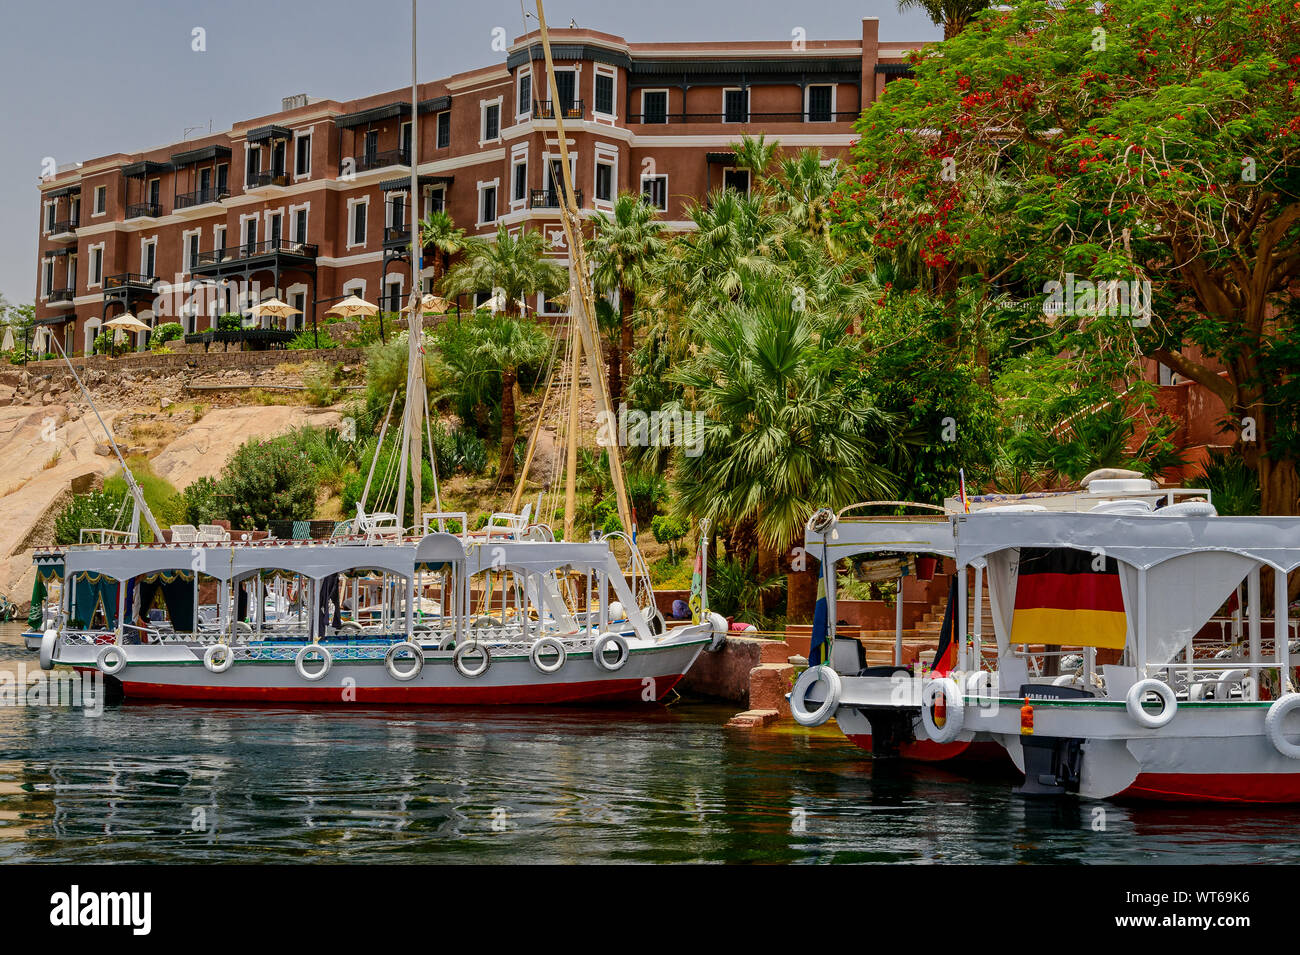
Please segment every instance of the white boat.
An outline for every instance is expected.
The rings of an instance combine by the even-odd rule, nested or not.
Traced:
[[[654,634],[655,614],[643,612],[607,544],[476,539],[435,532],[417,539],[174,545],[71,546],[63,557],[69,586],[59,609],[60,625],[45,632],[40,645],[41,665],[101,671],[129,699],[394,704],[523,704],[660,701],[669,694],[703,649],[721,639],[710,622]],[[255,613],[260,601],[244,601],[255,610],[251,620],[236,620],[239,592],[252,596],[272,578],[289,579],[306,594],[307,613],[272,622]],[[362,580],[378,584],[386,595],[400,589],[403,599],[383,604],[379,624],[367,626],[350,617],[331,627],[328,605]],[[129,624],[128,592],[162,588],[169,617],[163,626]],[[216,625],[209,627],[193,613],[200,589],[218,591]],[[407,605],[419,609],[431,599],[451,612],[426,619],[404,612]],[[78,606],[78,582],[89,580],[97,589],[89,599],[93,606]],[[112,626],[88,628],[83,618],[97,611],[112,619]],[[590,608],[588,625],[574,611]]]

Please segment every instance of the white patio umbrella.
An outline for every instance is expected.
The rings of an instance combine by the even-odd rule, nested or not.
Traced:
[[[338,303],[324,313],[327,316],[337,316],[347,318],[359,316],[371,316],[377,314],[380,310],[379,306],[369,302],[353,294]]]
[[[150,326],[129,313],[125,313],[105,323],[104,327],[125,331],[146,331],[150,330]]]
[[[452,308],[452,305],[444,299],[434,294],[424,294],[420,303],[420,311],[424,314],[443,314]],[[399,310],[403,313],[410,313],[411,309],[410,304]]]

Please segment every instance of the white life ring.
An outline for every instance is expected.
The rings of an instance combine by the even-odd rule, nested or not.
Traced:
[[[332,666],[332,657],[328,649],[317,643],[311,643],[302,647],[295,656],[295,667],[300,677],[310,682],[315,682],[324,678]],[[307,658],[313,653],[319,655],[322,661],[322,666],[318,671],[312,672],[307,669],[306,664]]]
[[[791,690],[790,699],[791,712],[795,720],[801,725],[811,727],[822,725],[830,718],[838,708],[842,690],[842,682],[838,673],[828,665],[810,666],[802,673]],[[808,710],[808,694],[817,683],[825,684],[825,699],[815,710]]]
[[[1150,678],[1136,682],[1128,691],[1126,698],[1126,707],[1130,716],[1142,726],[1153,729],[1162,727],[1170,722],[1177,712],[1178,704],[1174,691],[1168,684],[1156,679]],[[1153,692],[1161,699],[1162,707],[1160,713],[1154,715],[1145,710],[1142,704],[1143,698],[1147,692]]]
[[[952,678],[940,677],[929,681],[922,690],[921,701],[921,717],[928,738],[934,742],[944,744],[954,742],[963,729],[964,723],[964,700],[959,686]],[[945,698],[947,712],[944,725],[940,727],[936,724],[932,708],[937,692],[941,692]]]
[[[563,643],[555,637],[549,636],[543,636],[534,643],[530,651],[530,661],[537,670],[544,674],[552,674],[558,672],[565,664],[567,657],[567,651]],[[544,662],[542,658],[544,653],[551,653],[556,655],[555,661],[548,663]]]
[[[713,637],[706,650],[710,652],[715,652],[719,650],[725,645],[729,628],[726,618],[716,612],[709,612],[705,618],[712,628]]]
[[[106,675],[112,675],[122,670],[128,663],[124,652],[119,646],[111,644],[103,647],[97,655],[97,665],[100,671]]]
[[[53,668],[53,658],[57,644],[58,634],[57,629],[49,629],[44,632],[41,640],[39,652],[40,666],[42,670],[49,670]]]
[[[234,654],[230,647],[224,643],[217,642],[207,647],[203,655],[203,663],[206,669],[215,674],[226,672],[234,663]],[[217,655],[223,655],[223,662],[217,662]]]
[[[597,638],[592,647],[592,658],[600,668],[610,672],[616,671],[622,668],[629,658],[630,652],[627,642],[619,633],[607,632]],[[618,651],[617,657],[611,662],[605,655],[605,651],[612,644]]]
[[[1287,739],[1283,732],[1282,723],[1286,716],[1300,704],[1300,693],[1291,692],[1279,697],[1270,707],[1265,718],[1265,730],[1271,743],[1280,754],[1291,759],[1300,759],[1300,744]]]
[[[491,664],[491,655],[487,646],[474,641],[457,644],[453,653],[452,662],[457,671],[466,678],[472,679],[482,675],[488,670]],[[481,665],[473,667],[465,663],[465,657],[473,653],[480,654],[482,658]]]
[[[424,663],[423,651],[417,644],[407,641],[402,641],[391,646],[385,656],[385,666],[388,674],[396,680],[405,682],[414,679],[421,673]],[[401,669],[397,661],[398,654],[404,651],[411,653],[414,657],[410,669],[406,670]]]

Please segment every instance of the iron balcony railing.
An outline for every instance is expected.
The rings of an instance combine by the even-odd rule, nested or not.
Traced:
[[[725,123],[730,124],[791,122],[795,123],[852,122],[861,114],[857,111],[843,111],[827,113],[805,111],[770,113],[746,112],[689,113],[671,112],[638,113],[629,115],[628,122],[647,125]]]
[[[554,190],[532,189],[530,193],[529,207],[534,209],[549,208],[560,208],[564,197],[563,190]],[[574,196],[577,206],[581,209],[583,201],[583,194],[581,190],[574,190]]]
[[[148,202],[129,204],[126,210],[126,219],[142,217],[148,217],[155,218],[162,215],[162,207],[160,203]]]
[[[174,209],[181,209],[221,201],[229,197],[229,190],[210,187],[183,194],[176,194],[174,198]]]
[[[151,289],[160,280],[156,277],[135,273],[118,273],[104,277],[103,284],[105,291],[109,291],[117,289]]]
[[[47,296],[47,303],[51,305],[72,303],[75,293],[75,289],[71,287],[51,288]]]
[[[383,235],[383,241],[386,246],[401,245],[409,245],[410,235],[410,227],[407,225],[391,225],[385,227]]]
[[[392,166],[409,165],[410,159],[409,149],[399,148],[390,150],[365,153],[359,156],[345,158],[340,163],[340,174],[362,172]]]
[[[583,100],[577,98],[567,104],[561,105],[561,119],[583,119],[585,115],[585,105]],[[554,102],[550,100],[534,100],[533,107],[533,119],[556,119]]]
[[[246,188],[249,189],[276,186],[285,186],[289,184],[289,177],[285,172],[265,172],[249,173],[246,178]]]
[[[306,258],[316,258],[318,249],[316,245],[281,238],[258,243],[244,243],[234,246],[199,253],[195,263],[196,267],[215,265],[265,255],[281,253],[290,254]]]
[[[77,218],[68,218],[56,221],[55,220],[49,234],[55,235],[66,234],[74,232],[79,223]]]

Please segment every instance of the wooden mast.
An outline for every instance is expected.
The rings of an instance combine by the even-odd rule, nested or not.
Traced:
[[[598,412],[604,412],[608,421],[613,413],[600,359],[601,354],[595,328],[595,305],[573,186],[567,141],[563,123],[563,107],[560,101],[542,0],[537,0],[537,11],[552,110],[555,121],[564,193],[561,203],[561,220],[570,251],[571,289],[576,286],[577,296],[570,294],[570,309],[572,320],[579,333],[574,346],[576,360],[579,341],[587,353],[588,371],[592,384]],[[616,440],[606,448],[619,516],[625,530],[632,536],[636,529],[624,481],[619,447]],[[576,467],[576,397],[570,397],[570,428],[568,454],[569,469],[566,479],[565,539],[571,539],[572,506],[575,501],[574,474]],[[575,394],[577,390],[578,362],[574,361],[572,386]]]

